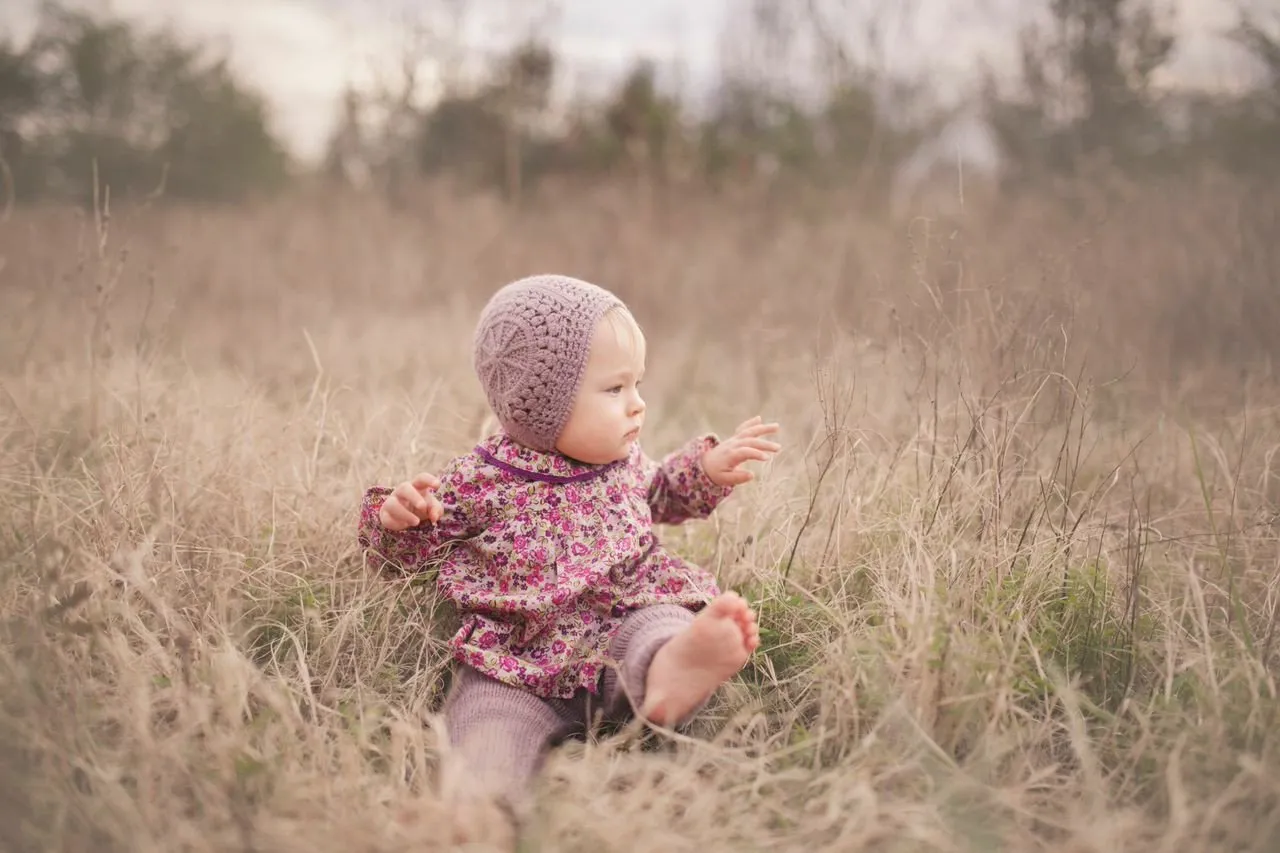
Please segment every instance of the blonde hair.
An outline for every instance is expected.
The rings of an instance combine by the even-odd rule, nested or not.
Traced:
[[[635,317],[625,305],[616,305],[609,308],[602,317],[601,323],[607,323],[617,335],[619,341],[625,341],[634,352],[645,343],[644,333]]]

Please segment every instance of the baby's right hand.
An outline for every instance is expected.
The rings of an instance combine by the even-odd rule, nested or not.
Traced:
[[[418,526],[424,521],[438,522],[443,515],[443,505],[433,493],[440,485],[439,479],[429,473],[420,473],[411,480],[399,484],[385,500],[379,512],[379,521],[385,529],[395,532]]]

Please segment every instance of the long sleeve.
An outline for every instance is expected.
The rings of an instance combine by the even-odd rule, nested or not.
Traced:
[[[641,453],[639,461],[654,522],[662,524],[678,524],[690,519],[700,519],[708,517],[722,501],[733,492],[732,486],[718,486],[708,477],[700,462],[702,454],[719,444],[716,435],[708,434],[691,440],[665,457],[660,463]]]
[[[436,523],[424,522],[416,527],[396,532],[385,530],[378,517],[383,503],[394,489],[384,486],[373,486],[366,490],[361,503],[357,534],[360,545],[373,555],[380,568],[385,567],[397,574],[412,575],[427,569],[444,547],[455,541],[468,538],[481,532],[485,524],[485,502],[481,499],[484,492],[468,475],[474,468],[469,456],[450,461],[440,475],[441,486],[435,494],[443,506],[442,518]]]

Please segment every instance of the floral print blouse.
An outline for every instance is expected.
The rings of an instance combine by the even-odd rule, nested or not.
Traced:
[[[719,441],[710,434],[693,439],[657,463],[635,445],[628,459],[603,466],[583,464],[559,454],[530,450],[500,431],[444,467],[437,496],[445,507],[441,520],[396,533],[382,528],[377,515],[391,489],[379,485],[366,490],[357,534],[362,545],[404,575],[435,568],[438,591],[455,605],[463,621],[450,643],[455,659],[501,681],[545,697],[570,698],[581,686],[596,693],[611,641],[627,612],[661,602],[699,609],[720,592],[712,574],[665,550],[652,526],[707,517],[733,490],[713,483],[700,466],[700,456]]]

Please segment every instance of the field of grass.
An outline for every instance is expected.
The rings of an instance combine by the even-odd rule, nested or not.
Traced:
[[[1280,748],[1276,612],[1280,602],[1280,395],[1270,369],[1280,345],[1280,192],[1211,183],[1075,200],[1071,217],[1042,202],[1009,202],[938,221],[866,222],[838,206],[687,198],[641,204],[616,188],[542,202],[520,214],[486,201],[426,193],[398,211],[364,199],[321,194],[240,210],[18,210],[0,229],[0,844],[11,851],[437,850],[449,817],[433,791],[449,614],[433,599],[430,581],[389,582],[368,570],[354,540],[361,490],[437,466],[490,428],[468,355],[474,312],[493,289],[514,276],[552,270],[592,278],[628,298],[649,336],[649,453],[663,453],[699,429],[726,431],[756,412],[782,423],[784,452],[709,521],[663,531],[671,546],[709,566],[759,607],[764,647],[684,738],[652,738],[631,730],[557,750],[543,778],[535,849],[574,851],[1259,851],[1280,849]]]

